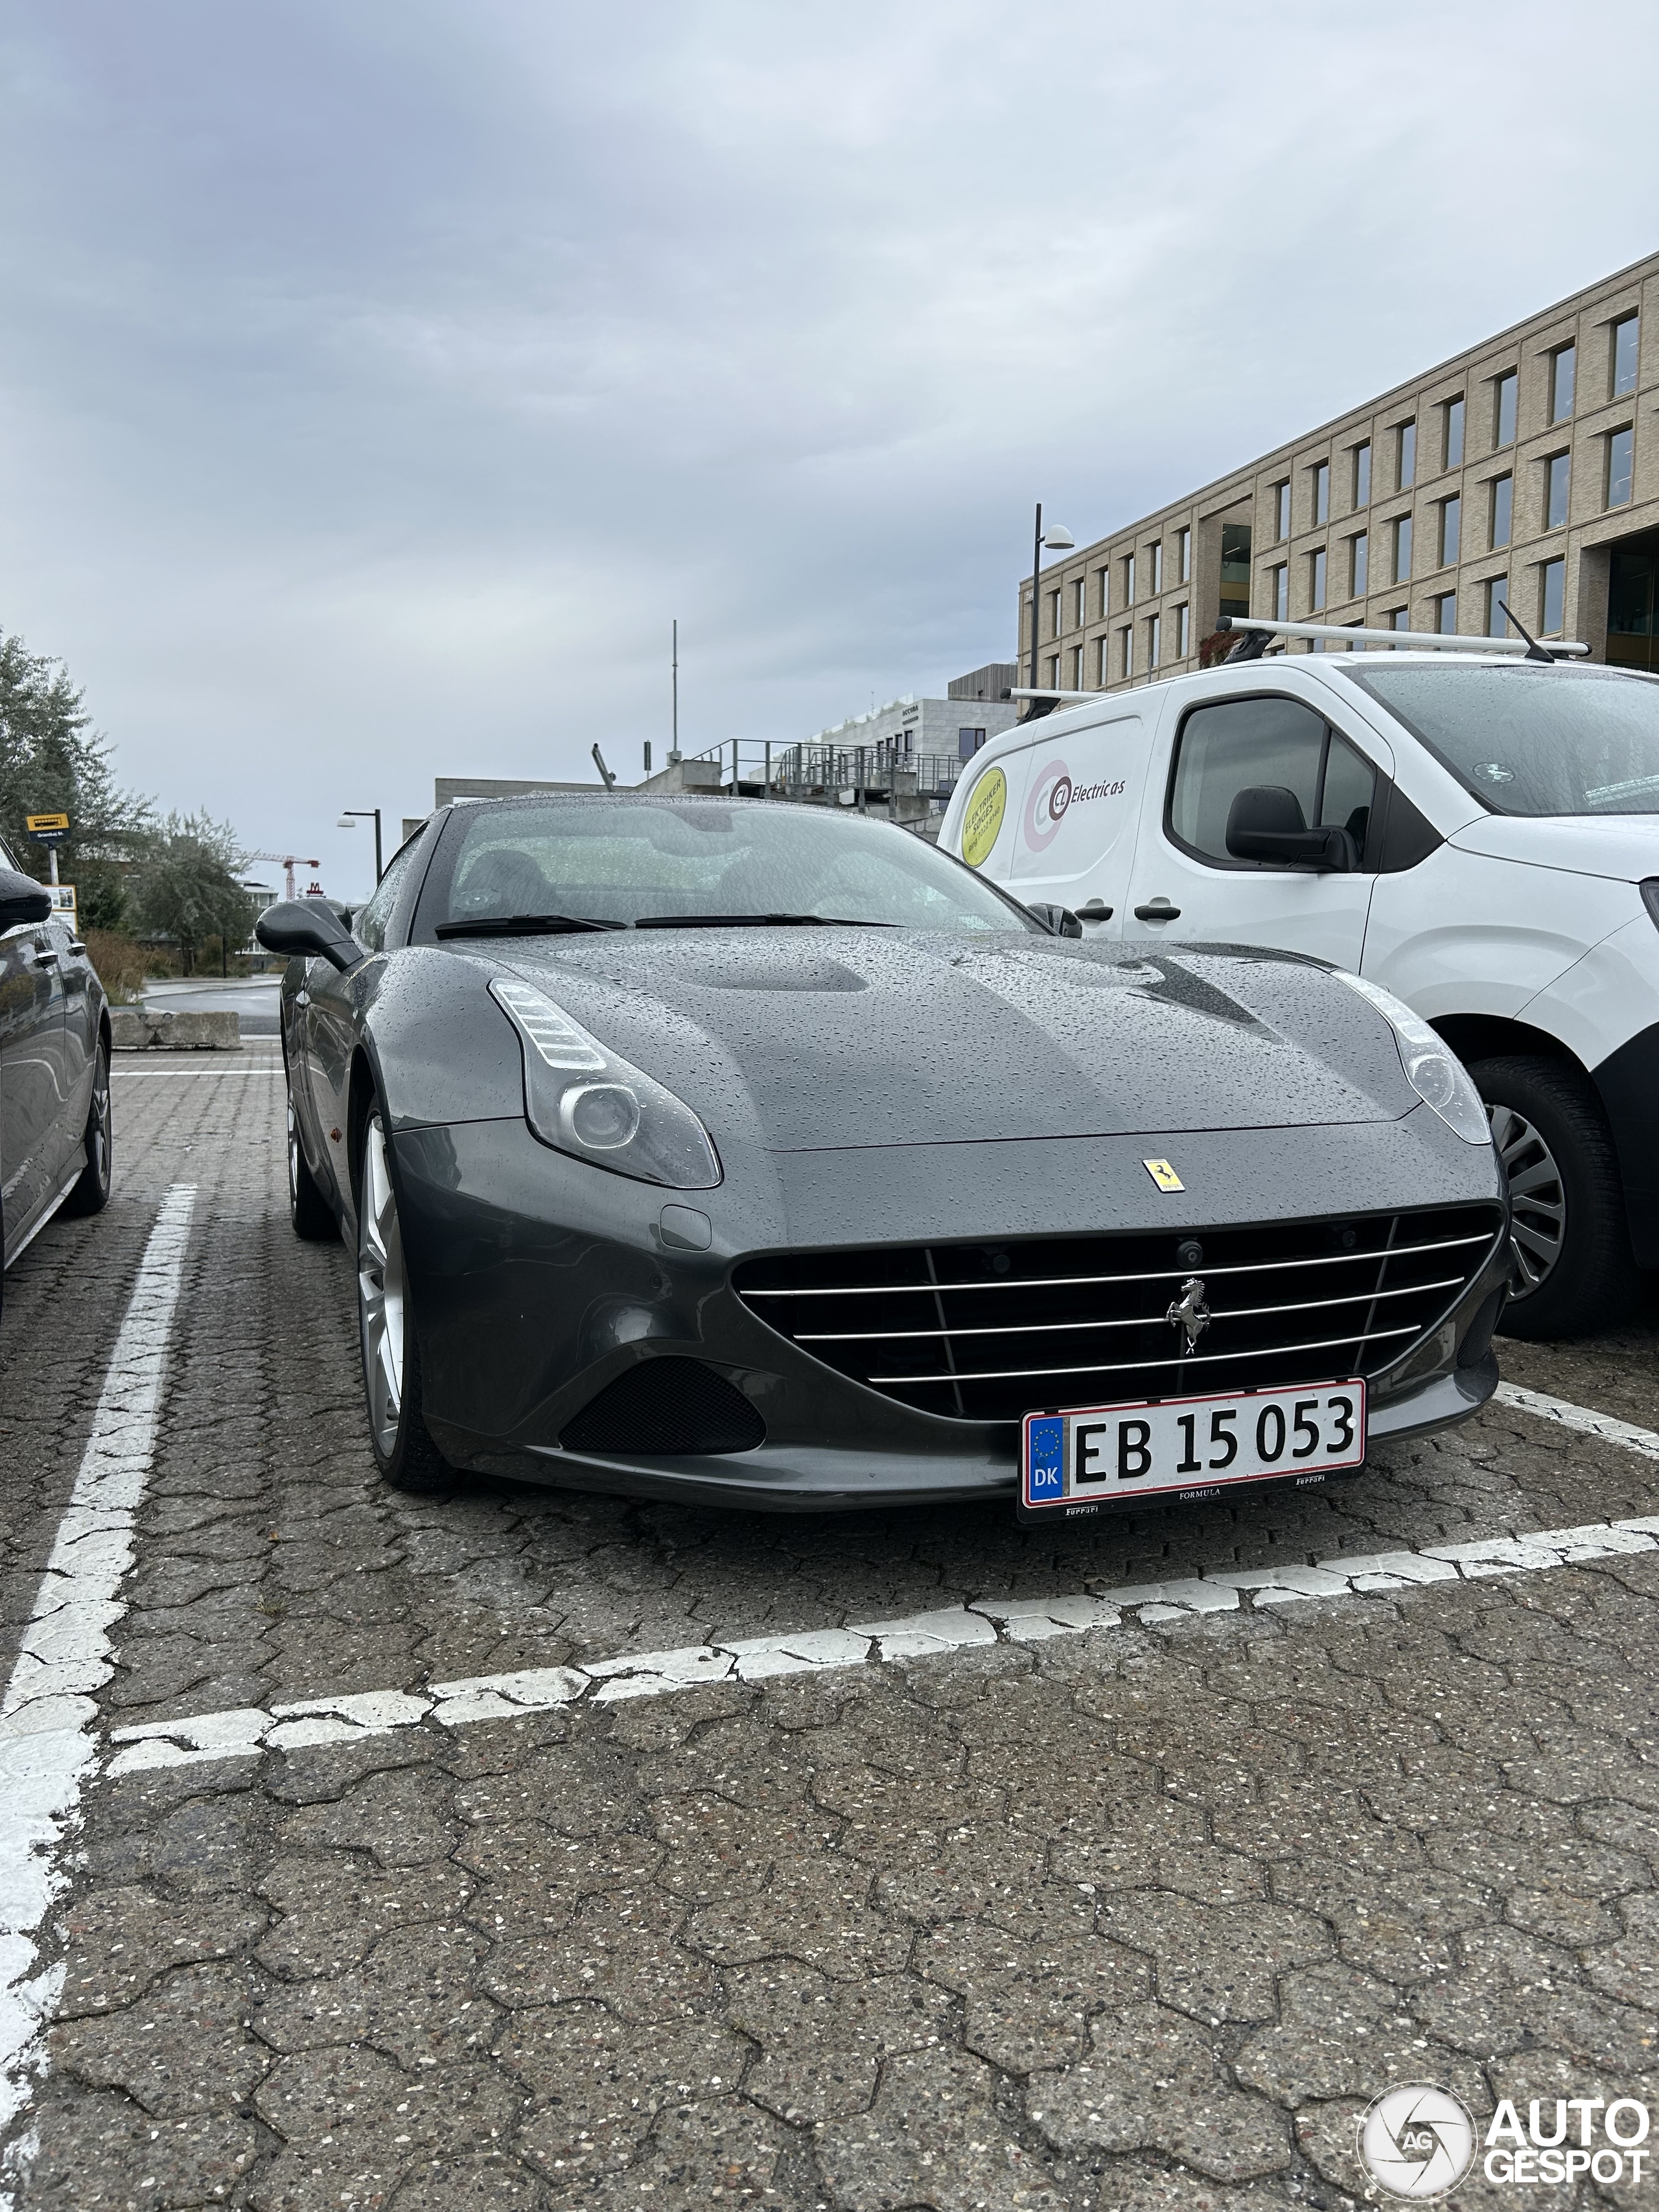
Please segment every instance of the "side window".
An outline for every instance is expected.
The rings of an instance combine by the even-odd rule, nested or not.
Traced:
[[[371,951],[382,951],[387,921],[420,840],[415,839],[392,859],[374,894],[354,915],[353,932],[360,943]]]
[[[1269,865],[1236,860],[1226,852],[1225,831],[1231,805],[1240,791],[1253,786],[1279,787],[1292,793],[1308,826],[1340,826],[1353,836],[1362,866],[1376,784],[1376,769],[1311,708],[1287,698],[1263,696],[1221,702],[1188,714],[1181,732],[1171,784],[1169,818],[1173,838],[1200,857],[1233,869]]]

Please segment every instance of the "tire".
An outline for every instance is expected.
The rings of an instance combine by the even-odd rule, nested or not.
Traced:
[[[1487,1107],[1496,1146],[1510,1185],[1516,1272],[1499,1328],[1507,1336],[1539,1341],[1588,1334],[1610,1322],[1640,1291],[1640,1277],[1632,1257],[1614,1142],[1593,1086],[1576,1067],[1543,1057],[1505,1056],[1474,1062],[1468,1070]]]
[[[395,1193],[390,1174],[381,1115],[378,1107],[371,1109],[362,1132],[357,1268],[362,1358],[371,1444],[380,1472],[392,1487],[418,1495],[437,1494],[451,1489],[455,1476],[427,1431],[422,1410],[422,1376],[416,1334],[412,1325]]]
[[[102,1212],[108,1203],[112,1182],[112,1114],[111,1102],[110,1054],[108,1043],[100,1037],[94,1062],[93,1093],[82,1141],[85,1164],[82,1174],[64,1201],[62,1211],[70,1216],[88,1216]]]
[[[334,1242],[339,1238],[339,1225],[332,1207],[313,1176],[305,1159],[291,1093],[288,1097],[286,1137],[288,1186],[291,1223],[296,1236],[307,1242]]]

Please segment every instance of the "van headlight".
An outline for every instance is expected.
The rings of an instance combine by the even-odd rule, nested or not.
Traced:
[[[1339,979],[1379,1011],[1391,1024],[1405,1075],[1414,1091],[1466,1143],[1490,1146],[1492,1139],[1486,1110],[1469,1075],[1444,1042],[1401,999],[1351,971],[1334,970]]]
[[[722,1172],[712,1141],[696,1114],[665,1086],[606,1048],[540,990],[516,981],[494,977],[488,988],[519,1032],[523,1055],[526,1120],[534,1133],[547,1145],[599,1166],[674,1189],[709,1189],[720,1185]]]

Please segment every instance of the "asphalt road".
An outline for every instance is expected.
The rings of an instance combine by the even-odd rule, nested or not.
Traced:
[[[1659,2106],[1659,1746],[1654,1690],[1659,1549],[1509,1569],[1346,1595],[1235,1590],[1228,1610],[1192,1611],[1191,1581],[1628,1519],[1659,1512],[1659,1459],[1505,1405],[1450,1437],[1386,1451],[1340,1486],[1030,1533],[1001,1508],[770,1520],[475,1484],[420,1502],[381,1486],[362,1437],[349,1255],[293,1239],[283,1206],[278,1055],[246,1053],[116,1062],[117,1194],[103,1218],[50,1227],[9,1275],[0,1351],[0,1680],[9,1675],[93,1435],[106,1367],[167,1194],[195,1188],[130,1572],[105,1620],[115,1670],[95,1697],[101,1753],[112,1730],[356,1697],[330,1740],[88,1778],[41,1949],[64,1978],[46,2072],[11,2132],[11,2183],[19,2207],[661,2212],[716,2205],[820,2212],[1343,2206],[1369,2198],[1353,2147],[1357,2115],[1392,2081],[1441,2084],[1485,2118],[1499,2099],[1636,2099]],[[599,1677],[533,1711],[473,1691],[471,1717],[421,1718],[431,1686],[773,1638],[931,1614],[1155,1584],[1171,1602],[1120,1605],[1089,1633],[890,1638],[902,1656],[743,1680],[640,1678],[653,1694],[611,1695]],[[1504,1353],[1510,1381],[1651,1428],[1659,1310],[1601,1345]],[[1659,2183],[1489,2186],[1476,2170],[1451,2205],[1659,2204]]]

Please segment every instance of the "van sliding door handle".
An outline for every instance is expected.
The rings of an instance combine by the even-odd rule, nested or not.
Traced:
[[[1133,910],[1135,918],[1140,921],[1167,922],[1180,918],[1181,909],[1161,896],[1149,903],[1136,906]]]

